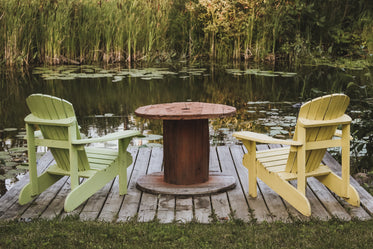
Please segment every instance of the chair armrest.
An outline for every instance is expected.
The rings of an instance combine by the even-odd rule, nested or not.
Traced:
[[[350,124],[352,120],[348,115],[344,114],[344,115],[336,119],[326,120],[311,120],[303,118],[298,118],[298,124],[303,127],[307,128],[323,126],[328,126],[339,125]]]
[[[240,132],[236,132],[232,135],[238,139],[243,140],[255,141],[254,142],[270,144],[280,144],[298,146],[302,146],[302,143],[297,141],[292,140],[288,140],[276,139],[266,135],[252,132],[247,131],[244,131]]]
[[[69,126],[76,122],[76,117],[72,117],[63,119],[54,119],[56,120],[38,118],[32,114],[29,114],[24,120],[26,123],[42,125],[61,126]]]
[[[140,132],[139,131],[131,130],[127,130],[119,132],[118,132],[106,135],[101,137],[95,138],[84,139],[74,140],[73,139],[72,144],[77,145],[87,144],[91,143],[104,142],[116,140],[133,137],[140,137],[142,136]]]

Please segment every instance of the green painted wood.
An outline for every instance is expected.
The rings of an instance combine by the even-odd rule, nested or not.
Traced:
[[[25,120],[27,127],[27,133],[30,167],[30,183],[24,187],[20,194],[19,203],[24,204],[31,201],[34,197],[42,192],[65,175],[70,176],[71,192],[67,197],[65,201],[65,211],[71,211],[77,207],[113,179],[119,174],[122,180],[120,183],[120,194],[126,193],[126,178],[127,167],[132,163],[132,157],[126,150],[132,137],[140,134],[136,131],[125,131],[114,134],[108,135],[98,139],[81,139],[81,137],[72,104],[62,99],[47,95],[39,94],[33,94],[27,98],[26,102],[32,114],[28,115]],[[56,163],[42,175],[37,176],[36,170],[35,147],[38,144],[44,144],[49,146]],[[88,154],[82,145],[92,142],[100,142],[119,139],[119,152],[111,152],[101,149],[88,149]],[[35,141],[34,133],[36,125],[40,128],[43,139],[39,138]],[[84,177],[89,178],[82,184],[80,184],[80,177]]]

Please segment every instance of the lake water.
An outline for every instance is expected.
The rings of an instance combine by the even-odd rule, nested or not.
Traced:
[[[261,132],[282,138],[289,137],[294,128],[298,109],[296,104],[324,94],[344,92],[349,93],[352,82],[356,86],[351,94],[352,99],[349,114],[356,118],[365,110],[356,104],[359,96],[368,99],[373,96],[361,95],[355,91],[364,92],[366,86],[373,83],[370,69],[350,69],[325,66],[309,66],[296,69],[272,68],[248,66],[239,68],[211,66],[198,68],[194,67],[162,68],[144,68],[132,69],[117,67],[108,68],[88,66],[58,66],[60,67],[36,68],[26,72],[2,71],[0,75],[0,135],[1,139],[0,152],[0,189],[10,188],[20,174],[26,170],[25,160],[24,123],[23,119],[29,113],[25,101],[30,94],[37,93],[49,94],[66,99],[73,104],[82,133],[89,137],[95,137],[119,130],[128,129],[137,129],[146,134],[155,134],[162,135],[162,122],[157,120],[150,121],[134,116],[134,110],[138,107],[151,104],[182,101],[195,101],[226,104],[237,108],[236,117],[210,120],[211,145],[221,145],[238,143],[231,136],[232,132],[239,130],[249,130]],[[149,141],[136,139],[132,144],[136,146],[161,146],[162,140]],[[108,147],[116,147],[116,142],[102,145]]]

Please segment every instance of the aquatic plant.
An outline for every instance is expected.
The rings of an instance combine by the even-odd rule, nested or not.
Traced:
[[[107,63],[122,62],[132,63],[140,61],[155,62],[169,61],[175,58],[188,59],[192,62],[201,58],[228,62],[246,60],[266,61],[275,62],[280,59],[295,63],[300,63],[326,59],[330,57],[347,56],[353,58],[367,59],[373,63],[373,25],[372,0],[335,0],[331,1],[315,0],[234,0],[230,1],[206,0],[154,0],[108,0],[104,1],[78,0],[0,0],[0,26],[2,31],[0,35],[0,63],[9,66],[35,64],[85,64],[95,62],[103,62]]]

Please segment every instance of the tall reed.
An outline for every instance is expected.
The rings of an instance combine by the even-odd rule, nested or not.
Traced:
[[[236,0],[227,1],[213,0],[73,0],[0,0],[0,63],[11,66],[41,63],[49,64],[70,63],[114,62],[163,61],[176,57],[183,58],[187,56],[190,60],[201,58],[224,61],[257,60],[275,60],[279,58],[294,60],[316,56],[365,56],[373,51],[373,12],[372,0],[335,0],[331,1],[317,0]]]

